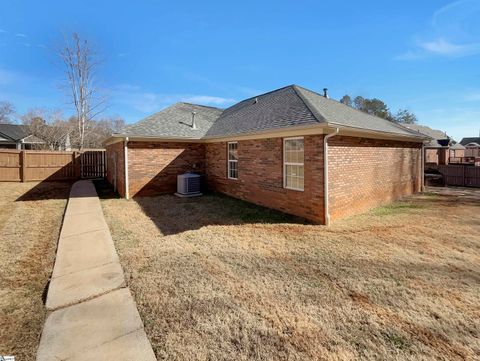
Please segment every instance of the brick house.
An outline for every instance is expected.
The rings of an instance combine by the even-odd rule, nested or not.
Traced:
[[[221,109],[185,103],[178,103],[125,128],[121,134],[114,134],[105,142],[107,151],[107,178],[124,198],[176,192],[176,176],[189,170],[204,175],[206,187],[210,190],[305,218],[315,223],[328,224],[330,220],[362,212],[395,199],[422,190],[422,145],[426,137],[389,121],[366,114],[302,87],[292,85],[244,100],[226,109]]]

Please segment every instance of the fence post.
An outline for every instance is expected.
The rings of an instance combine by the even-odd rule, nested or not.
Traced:
[[[81,170],[80,169],[79,156],[79,152],[77,151],[75,151],[71,154],[73,155],[74,173],[75,179],[79,179]]]
[[[21,150],[20,152],[21,170],[21,182],[25,182],[26,180],[26,155],[25,150]]]

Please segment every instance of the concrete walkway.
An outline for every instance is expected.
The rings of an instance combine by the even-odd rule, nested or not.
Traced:
[[[46,319],[37,355],[37,361],[66,360],[155,360],[154,354],[145,332],[134,301],[125,282],[124,275],[94,186],[91,181],[78,181],[72,187],[60,236],[55,264],[47,296],[46,307],[51,312]]]

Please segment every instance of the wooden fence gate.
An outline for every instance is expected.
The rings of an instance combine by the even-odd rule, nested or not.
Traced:
[[[446,185],[476,187],[480,187],[480,167],[476,166],[462,165],[438,165],[438,171],[443,175],[444,181]]]
[[[85,151],[81,153],[80,158],[81,170],[80,175],[82,179],[102,178],[105,177],[106,171],[106,158],[105,151],[102,150],[98,151]]]

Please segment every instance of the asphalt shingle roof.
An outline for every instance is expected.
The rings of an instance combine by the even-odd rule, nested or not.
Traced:
[[[12,140],[13,141],[17,141],[22,139],[26,137],[30,134],[28,131],[28,127],[24,126],[25,125],[7,124],[0,124],[0,134]]]
[[[222,109],[186,103],[177,103],[130,126],[125,127],[120,133],[129,136],[162,137],[171,137],[202,138],[222,112]],[[195,112],[195,116],[196,130],[192,126],[192,113]]]
[[[463,144],[458,143],[454,144],[454,145],[450,147],[450,149],[455,150],[459,150],[466,149],[465,146],[461,145]]]
[[[163,137],[180,137],[197,139],[230,136],[285,128],[296,126],[327,123],[335,125],[413,137],[424,137],[424,135],[387,120],[367,114],[333,100],[326,98],[322,95],[295,85],[292,85],[244,100],[224,110],[215,108],[185,103],[178,103],[146,118],[133,125],[126,127],[120,134],[128,136]],[[192,111],[196,111],[196,118],[197,130],[192,129]]]
[[[470,143],[476,143],[480,144],[480,137],[465,137],[467,138],[463,138],[460,142],[460,144],[464,145],[464,146]]]
[[[319,120],[323,120],[329,123],[350,127],[368,130],[391,133],[409,136],[416,135],[402,126],[382,118],[371,115],[343,104],[335,100],[329,99],[313,91],[295,85],[293,86]]]
[[[416,124],[405,124],[404,126],[412,130],[417,132],[428,136],[434,139],[439,140],[447,139],[451,139],[444,131],[433,129],[427,126]]]
[[[310,124],[319,122],[312,112],[298,95],[293,86],[289,86],[242,101],[226,109],[222,113],[209,130],[206,135],[210,137],[231,135],[283,128],[293,126]]]

